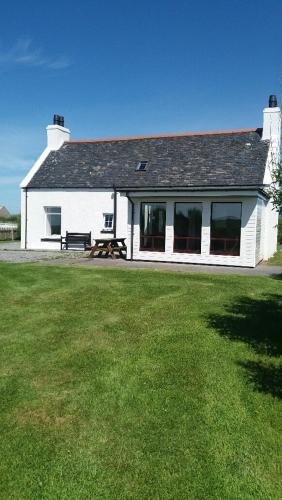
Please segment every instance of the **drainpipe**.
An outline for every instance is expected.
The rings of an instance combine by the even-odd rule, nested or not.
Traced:
[[[131,204],[131,241],[130,256],[131,254],[130,260],[133,261],[133,246],[134,228],[134,219],[135,207],[134,203],[132,199],[127,192],[126,195]]]
[[[25,236],[25,243],[24,248],[27,249],[27,193],[28,189],[26,187],[25,189],[25,228],[24,232]]]
[[[117,212],[117,193],[115,185],[113,185],[114,197],[114,202],[113,219],[113,228],[114,238],[116,238],[116,234]]]

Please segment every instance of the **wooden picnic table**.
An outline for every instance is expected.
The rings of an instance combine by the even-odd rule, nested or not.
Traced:
[[[91,248],[89,256],[90,257],[94,258],[97,251],[97,257],[103,256],[107,257],[110,255],[115,260],[117,255],[122,258],[125,258],[127,248],[125,244],[125,238],[108,238],[106,239],[95,239],[95,244]]]

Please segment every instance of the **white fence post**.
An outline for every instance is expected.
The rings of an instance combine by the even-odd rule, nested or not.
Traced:
[[[14,233],[17,229],[17,224],[9,223],[1,223],[0,221],[0,240],[8,240],[10,239],[14,240]]]

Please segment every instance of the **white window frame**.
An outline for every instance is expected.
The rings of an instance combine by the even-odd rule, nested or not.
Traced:
[[[48,216],[51,215],[60,215],[61,219],[61,229],[62,227],[62,210],[60,206],[46,206],[44,207],[45,217],[45,233],[46,237],[51,238],[56,238],[61,236],[61,232],[60,234],[51,234],[51,225],[48,219]],[[58,211],[56,212],[48,212],[49,209],[58,209]]]
[[[103,229],[104,231],[113,232],[114,215],[115,214],[107,212],[109,213],[103,213]],[[107,217],[110,217],[111,219],[111,225],[106,225],[110,222],[108,220],[107,222]]]

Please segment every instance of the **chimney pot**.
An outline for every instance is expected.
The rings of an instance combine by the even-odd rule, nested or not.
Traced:
[[[64,117],[60,115],[54,114],[53,120],[53,124],[56,125],[58,125],[64,127]]]
[[[275,95],[270,95],[269,98],[269,108],[277,107],[277,99]]]

